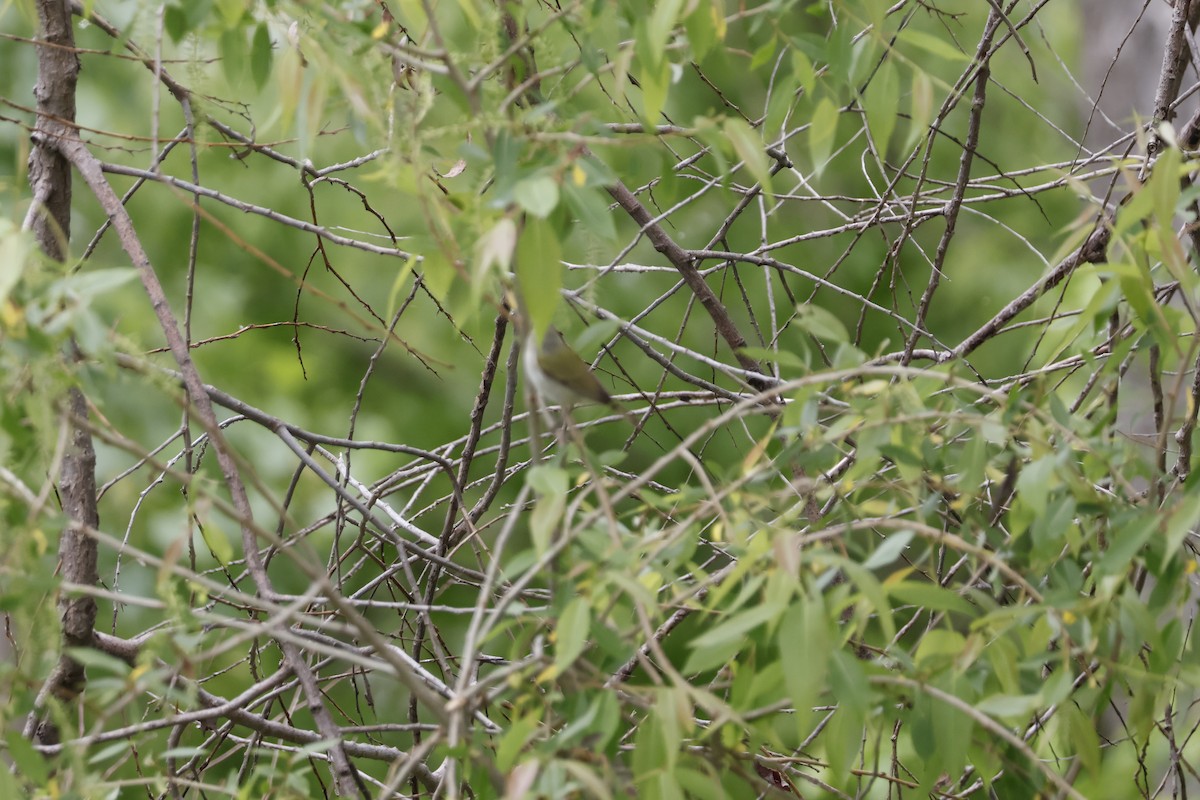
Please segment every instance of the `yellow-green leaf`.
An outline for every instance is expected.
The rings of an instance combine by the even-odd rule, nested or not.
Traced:
[[[910,132],[905,147],[909,148],[924,135],[931,121],[933,112],[933,91],[931,78],[924,72],[914,71],[911,93],[910,112]]]
[[[785,664],[784,681],[792,703],[797,726],[798,739],[803,740],[817,723],[812,711],[824,684],[833,645],[822,597],[818,594],[795,603],[787,610],[777,631],[777,641],[781,661]]]
[[[640,74],[640,79],[642,94],[642,120],[648,126],[654,126],[658,124],[660,115],[665,104],[670,82],[670,64],[665,60],[656,65],[646,65]]]
[[[882,158],[886,157],[889,142],[894,131],[898,114],[899,92],[899,81],[896,69],[891,61],[884,61],[869,85],[863,99],[863,104],[868,126],[873,138],[877,153]]]
[[[839,115],[838,109],[831,99],[825,97],[820,100],[814,112],[809,132],[809,147],[814,169],[818,174],[822,172],[832,152]]]
[[[7,219],[0,218],[0,305],[2,305],[13,288],[17,285],[27,265],[32,248],[31,237]]]
[[[228,538],[220,528],[209,521],[200,528],[202,536],[208,548],[216,560],[223,566],[230,564],[233,560],[234,554],[233,548]]]
[[[721,0],[710,0],[706,2],[700,2],[685,19],[684,24],[692,50],[693,58],[696,62],[701,62],[715,44],[724,38],[724,14],[715,7]]]
[[[811,96],[815,89],[816,73],[812,61],[803,50],[796,48],[792,52],[792,63],[793,71],[806,96]]]
[[[658,0],[652,5],[653,9],[646,27],[646,38],[649,51],[657,64],[662,61],[664,51],[683,4],[683,0]]]
[[[767,195],[771,195],[770,181],[771,179],[769,163],[761,137],[743,119],[731,117],[724,120],[723,129],[739,158],[743,160],[747,169],[761,186]]]
[[[797,308],[797,323],[800,328],[817,339],[829,342],[847,342],[849,337],[846,328],[838,318],[831,312],[824,308],[810,303]]]
[[[969,56],[959,50],[943,39],[911,28],[905,28],[899,35],[900,42],[911,44],[931,54],[951,61],[962,62],[969,60]]]
[[[553,177],[545,172],[541,172],[521,179],[516,184],[513,191],[513,197],[520,207],[537,217],[544,219],[557,207],[559,199],[559,185]]]
[[[585,647],[590,630],[591,616],[589,603],[582,597],[574,597],[559,616],[555,637],[555,657],[553,665],[555,675],[560,674],[575,661]]]
[[[549,326],[560,301],[560,291],[563,284],[563,267],[561,261],[561,247],[556,232],[547,221],[533,217],[528,218],[519,239],[517,253],[517,274],[520,286],[523,311],[535,335],[541,335]]]
[[[545,553],[561,520],[565,508],[568,483],[566,472],[557,467],[545,465],[530,469],[527,479],[537,498],[529,521],[531,538],[539,555]]]

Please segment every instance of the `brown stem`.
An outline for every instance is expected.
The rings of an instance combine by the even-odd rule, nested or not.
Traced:
[[[637,198],[622,182],[618,181],[605,188],[618,204],[642,229],[653,246],[668,259],[694,294],[699,299],[713,321],[719,334],[731,348],[736,359],[743,368],[759,375],[748,378],[748,382],[756,391],[764,391],[773,387],[774,381],[766,375],[758,361],[743,352],[747,342],[728,313],[724,305],[704,280],[695,266],[693,257],[674,241]]]
[[[86,428],[87,402],[81,391],[72,387],[65,396],[64,418],[69,431],[69,442],[62,461],[58,487],[66,522],[59,541],[59,574],[64,581],[88,585],[98,583],[97,544],[83,532],[98,525],[95,472],[95,449]],[[44,132],[54,119],[73,123],[79,62],[75,54],[69,7],[63,0],[42,0],[37,3],[42,45],[37,48],[38,78],[34,89],[38,113],[35,132]],[[30,184],[35,202],[29,211],[28,226],[44,255],[58,262],[65,259],[70,232],[72,178],[69,162],[57,149],[37,137],[29,158]],[[59,598],[63,648],[91,647],[97,610],[95,599],[86,596]],[[81,695],[87,682],[84,666],[64,651],[36,700],[39,711],[50,695],[63,702],[71,702]],[[56,744],[61,738],[57,725],[34,712],[28,719],[25,732],[40,744]]]
[[[46,129],[36,141],[57,148],[77,170],[112,221],[123,248],[136,268],[170,350],[180,369],[188,397],[211,441],[234,507],[241,524],[242,540],[248,570],[261,594],[271,597],[273,590],[258,547],[250,502],[235,457],[219,428],[212,405],[157,275],[128,214],[120,199],[105,179],[98,161],[70,128],[47,118]],[[346,752],[339,729],[325,705],[314,675],[296,644],[278,641],[289,666],[295,673],[308,699],[308,707],[323,738],[335,742],[330,752],[338,795],[346,796],[357,792],[360,780]]]

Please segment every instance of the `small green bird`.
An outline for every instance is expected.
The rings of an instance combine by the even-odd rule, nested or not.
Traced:
[[[568,345],[560,331],[550,325],[542,338],[539,346],[533,333],[526,333],[523,345],[522,358],[525,374],[543,402],[552,405],[558,405],[566,409],[580,402],[591,402],[609,406],[623,412],[620,406],[610,395],[580,356]]]

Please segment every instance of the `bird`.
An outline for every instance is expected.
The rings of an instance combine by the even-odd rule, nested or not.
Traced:
[[[522,350],[522,360],[526,378],[533,386],[540,399],[548,405],[557,405],[567,410],[578,403],[589,402],[608,406],[622,413],[627,413],[599,381],[588,365],[569,345],[560,331],[551,324],[539,341],[533,332],[525,332]]]

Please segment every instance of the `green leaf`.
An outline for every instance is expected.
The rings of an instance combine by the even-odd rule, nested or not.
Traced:
[[[1155,297],[1155,281],[1146,263],[1134,263],[1123,261],[1112,261],[1108,266],[1110,271],[1118,277],[1123,296],[1135,314],[1136,318],[1154,337],[1159,346],[1168,351],[1174,347],[1174,334],[1164,314],[1164,310]]]
[[[573,663],[582,652],[586,644],[591,624],[591,615],[589,603],[582,597],[574,597],[560,615],[556,626],[555,657],[553,668],[555,675],[560,674]]]
[[[891,607],[881,584],[875,576],[861,565],[849,560],[839,560],[840,565],[850,579],[860,591],[864,600],[874,609],[877,621],[881,627],[885,638],[889,640],[895,636],[895,630]]]
[[[214,0],[223,24],[226,29],[231,30],[238,28],[243,18],[246,14],[246,0]]]
[[[915,536],[915,532],[911,530],[901,530],[888,535],[881,544],[862,565],[864,569],[872,570],[889,565],[897,559]]]
[[[655,64],[663,62],[664,51],[683,4],[684,0],[657,0],[652,6],[653,10],[646,24],[646,43],[649,55]]]
[[[670,83],[671,72],[669,62],[665,62],[655,65],[645,65],[640,74],[640,79],[642,94],[642,103],[641,116],[644,124],[651,127],[656,126],[661,121],[660,116],[665,105]]]
[[[572,166],[572,171],[579,169],[584,173],[586,180],[581,184],[576,177],[571,181],[577,185],[585,185],[591,187],[608,187],[617,181],[617,176],[608,165],[592,156],[584,156],[576,160]]]
[[[564,751],[586,737],[590,746],[597,745],[602,746],[611,735],[619,719],[619,704],[614,693],[601,693],[591,696],[590,702],[583,703],[585,697],[581,696],[574,712],[570,715],[568,724],[552,738],[552,746],[557,751]]]
[[[247,49],[244,31],[238,27],[233,27],[222,32],[219,41],[219,49],[222,71],[227,83],[232,87],[237,87],[240,83],[247,66]]]
[[[935,56],[955,62],[966,62],[971,58],[943,39],[906,26],[899,34],[899,42],[913,45]]]
[[[554,314],[561,300],[560,291],[563,284],[563,266],[561,262],[561,248],[556,231],[548,221],[534,217],[527,219],[518,241],[517,254],[517,271],[524,313],[528,319],[534,335],[539,336],[551,325]]]
[[[811,97],[815,89],[816,81],[816,72],[809,56],[802,50],[797,48],[792,50],[792,66],[795,77],[804,91],[805,95]]]
[[[423,285],[440,301],[445,301],[450,290],[458,277],[458,273],[454,266],[447,259],[445,253],[438,249],[432,249],[422,255],[422,260],[419,265],[422,269],[422,277]]]
[[[130,267],[120,267],[91,270],[75,273],[64,278],[56,285],[54,291],[61,292],[61,296],[75,298],[89,301],[96,296],[117,288],[133,280],[137,275],[137,269]]]
[[[855,681],[849,679],[835,666],[831,673],[831,690],[838,701],[838,709],[827,727],[824,738],[831,775],[849,777],[853,768],[857,766],[858,754],[862,744],[864,713],[859,703],[854,700],[861,694]],[[841,660],[841,665],[845,665],[845,660]]]
[[[691,705],[687,700],[686,690],[682,687],[677,688],[666,688],[657,692],[657,701],[652,712],[660,722],[659,726],[665,757],[664,766],[666,770],[671,771],[675,768],[686,730],[690,734]]]
[[[1118,282],[1110,281],[1099,282],[1095,276],[1085,274],[1075,276],[1077,280],[1095,281],[1094,290],[1088,294],[1088,302],[1076,320],[1068,327],[1061,329],[1050,328],[1049,334],[1058,333],[1058,342],[1041,361],[1046,364],[1055,363],[1067,348],[1078,341],[1085,333],[1094,332],[1111,316],[1120,298],[1120,287]],[[1054,344],[1053,339],[1048,339],[1049,343]]]
[[[214,524],[210,521],[202,526],[200,530],[203,539],[213,557],[223,566],[231,564],[234,559],[234,549],[223,529]]]
[[[754,606],[736,614],[706,633],[691,641],[688,646],[694,650],[703,650],[708,648],[719,647],[730,642],[743,642],[748,633],[779,616],[783,609],[771,604],[763,604]]]
[[[764,663],[757,663],[757,650],[745,653],[736,663],[730,665],[730,671],[734,677],[728,693],[728,706],[738,712],[752,709],[763,697],[776,698],[785,690],[783,662],[779,658],[772,660],[764,659]]]
[[[1073,687],[1073,675],[1067,667],[1060,665],[1043,681],[1039,694],[1040,705],[1046,707],[1060,705],[1070,694]]]
[[[970,761],[988,794],[986,796],[993,797],[997,796],[992,789],[993,782],[1004,767],[1004,761],[990,740],[984,743],[972,742],[969,752]]]
[[[914,655],[914,661],[919,668],[938,670],[952,662],[962,653],[966,646],[966,640],[964,636],[956,631],[940,629],[935,629],[929,631],[922,637]]]
[[[572,213],[586,229],[606,242],[613,242],[616,238],[616,229],[613,215],[610,211],[607,194],[596,188],[578,185],[569,179],[561,185],[562,195]]]
[[[972,720],[958,709],[943,701],[935,700],[932,709],[932,721],[937,734],[939,745],[933,766],[939,776],[946,773],[957,775],[965,764],[974,725]],[[972,693],[967,680],[951,673],[938,682],[942,690],[949,694],[969,701]]]
[[[601,800],[613,800],[612,791],[595,769],[579,761],[567,759],[562,759],[556,762],[577,782],[583,785],[585,792],[581,795]]]
[[[177,5],[169,5],[164,10],[163,20],[165,29],[172,42],[177,43],[185,37],[191,30],[187,14]]]
[[[266,84],[271,74],[273,63],[273,48],[268,29],[265,23],[261,23],[256,27],[251,46],[250,65],[251,75],[256,87],[261,90]]]
[[[493,142],[491,155],[495,177],[495,196],[493,200],[499,208],[504,208],[511,202],[513,187],[520,176],[519,168],[524,148],[524,139],[512,136],[507,129],[502,128],[497,132]]]
[[[720,8],[721,0],[707,0],[697,4],[692,13],[688,15],[684,22],[693,57],[696,62],[701,62],[716,43],[725,40],[726,27],[723,10]]]
[[[1048,503],[1044,512],[1036,516],[1030,529],[1030,537],[1033,545],[1032,556],[1041,563],[1055,563],[1068,536],[1075,523],[1076,517],[1076,501],[1071,495],[1058,494]]]
[[[774,38],[770,38],[763,44],[752,54],[750,62],[747,68],[752,72],[760,68],[771,61],[775,56],[777,48],[777,43]]]
[[[862,101],[867,123],[872,135],[877,153],[882,158],[886,158],[888,147],[898,119],[899,93],[899,78],[894,64],[889,60],[883,62],[868,87]]]
[[[839,116],[838,108],[829,97],[824,97],[819,102],[813,114],[809,132],[809,147],[814,169],[818,175],[823,171],[832,152]]]
[[[824,687],[833,643],[829,622],[821,594],[816,594],[792,605],[785,614],[777,632],[777,642],[781,662],[785,665],[784,680],[794,710],[798,741],[805,739],[816,723],[812,711]]]
[[[1014,722],[1026,720],[1030,714],[1039,709],[1041,705],[1041,698],[1039,694],[1027,695],[1014,695],[996,694],[978,701],[974,704],[976,709],[982,713],[1009,721]]]
[[[559,199],[559,184],[552,176],[545,172],[540,172],[517,181],[513,191],[513,198],[522,208],[538,218],[545,219],[557,207]]]
[[[1098,576],[1105,576],[1123,574],[1128,568],[1131,562],[1150,538],[1159,528],[1157,518],[1139,515],[1114,526],[1109,532],[1107,547],[1102,556],[1095,562],[1095,571]]]
[[[4,305],[12,290],[18,283],[30,261],[33,245],[30,235],[22,231],[8,219],[0,218],[0,308]]]
[[[66,651],[71,657],[87,668],[122,677],[128,676],[133,668],[126,662],[116,657],[93,648],[85,647],[69,647]]]
[[[846,25],[836,25],[829,32],[817,60],[824,56],[826,63],[823,75],[828,83],[832,83],[834,91],[841,91],[842,87],[852,88],[856,85],[853,78],[855,54],[854,37]]]
[[[1182,657],[1183,635],[1182,628],[1179,619],[1172,619],[1161,629],[1161,639],[1158,645],[1150,654],[1150,661],[1149,665],[1152,672],[1165,675],[1174,672]]]
[[[1068,752],[1072,752],[1082,761],[1084,774],[1096,775],[1100,773],[1101,765],[1101,746],[1097,733],[1098,725],[1086,716],[1074,702],[1061,704],[1058,714],[1064,714],[1066,723],[1065,734],[1062,738],[1062,745],[1066,747]]]
[[[955,611],[970,617],[976,614],[976,608],[954,592],[937,585],[904,581],[896,584],[883,584],[887,594],[903,603],[908,603],[914,606],[935,611]]]
[[[1197,524],[1200,520],[1200,495],[1194,492],[1184,496],[1182,500],[1172,509],[1167,519],[1166,534],[1164,545],[1166,554],[1165,567],[1175,555],[1180,552],[1183,542],[1192,531],[1196,529]]]
[[[1127,688],[1130,698],[1128,707],[1125,728],[1131,731],[1134,741],[1145,741],[1150,732],[1155,726],[1158,712],[1160,688],[1157,684],[1157,677],[1154,681],[1141,679],[1130,679]]]
[[[474,30],[479,30],[483,25],[482,18],[473,0],[458,0],[458,5],[464,16]]]
[[[905,144],[905,149],[909,149],[919,140],[925,136],[933,116],[933,90],[931,78],[923,71],[914,71],[910,98],[910,126],[909,135]]]
[[[781,139],[786,133],[786,123],[795,105],[795,97],[796,93],[794,82],[788,79],[785,68],[779,71],[778,80],[770,96],[764,121],[759,129],[762,134],[763,139],[769,142]]]
[[[694,797],[700,800],[729,800],[730,796],[719,781],[713,775],[683,767],[677,767],[673,773],[673,777],[686,792],[688,797]]]
[[[667,755],[664,750],[663,737],[660,731],[661,721],[657,714],[651,710],[637,728],[631,760],[634,776],[639,789],[639,796],[657,796],[658,777],[663,774],[663,766],[667,760]]]
[[[1145,185],[1135,185],[1131,190],[1127,200],[1118,208],[1113,230],[1114,237],[1122,236],[1135,226],[1139,225],[1149,217],[1153,211],[1155,196]]]
[[[984,478],[988,459],[988,442],[982,435],[970,435],[965,448],[961,451],[959,471],[954,484],[963,497],[964,504],[968,503],[977,496]]]
[[[38,752],[34,748],[30,741],[18,731],[10,730],[4,735],[8,750],[7,757],[15,764],[18,773],[36,786],[44,786],[49,778],[50,762]],[[8,772],[7,767],[2,771]]]
[[[909,734],[913,750],[921,760],[927,762],[936,756],[938,750],[936,729],[933,724],[933,698],[927,693],[922,691],[917,693],[916,697],[912,699],[912,710]]]
[[[522,754],[527,743],[540,727],[540,713],[537,709],[508,723],[507,728],[500,738],[496,748],[496,767],[502,772],[509,772]]]
[[[809,303],[796,308],[797,314],[794,324],[815,338],[822,341],[837,343],[848,341],[848,334],[845,327],[837,316],[823,307]]]
[[[1055,475],[1057,456],[1047,455],[1033,461],[1023,468],[1017,480],[1017,491],[1022,502],[1030,508],[1035,515],[1043,514],[1046,510],[1050,490],[1058,485],[1059,481]]]
[[[649,793],[641,796],[646,800],[689,800],[683,792],[678,781],[675,776],[674,769],[664,771],[656,776]]]
[[[1007,694],[1017,694],[1019,690],[1019,652],[1016,644],[1008,635],[1001,635],[990,638],[984,653],[1003,692]]]
[[[544,554],[548,548],[565,510],[568,484],[567,472],[558,467],[550,465],[541,465],[530,470],[526,479],[538,498],[529,519],[530,532],[536,550],[539,555]]]
[[[570,343],[577,353],[591,355],[605,342],[612,338],[620,328],[620,324],[617,320],[606,319],[594,322],[581,331],[571,337]],[[621,458],[619,453],[610,457]]]
[[[1177,212],[1181,191],[1180,179],[1185,176],[1191,168],[1181,171],[1181,153],[1176,147],[1166,147],[1155,162],[1145,186],[1146,191],[1153,199],[1153,218],[1160,230],[1165,230],[1173,234],[1173,219]]]
[[[123,755],[127,755],[133,746],[128,740],[121,740],[88,753],[87,764],[92,765],[101,764]],[[175,750],[192,750],[192,753],[180,754],[184,759],[206,751],[200,748],[175,748]],[[171,755],[172,749],[161,754],[163,758],[180,756]]]
[[[761,137],[741,118],[731,117],[725,119],[722,126],[725,134],[738,156],[745,164],[747,169],[768,196],[771,197],[771,177],[769,163]]]

